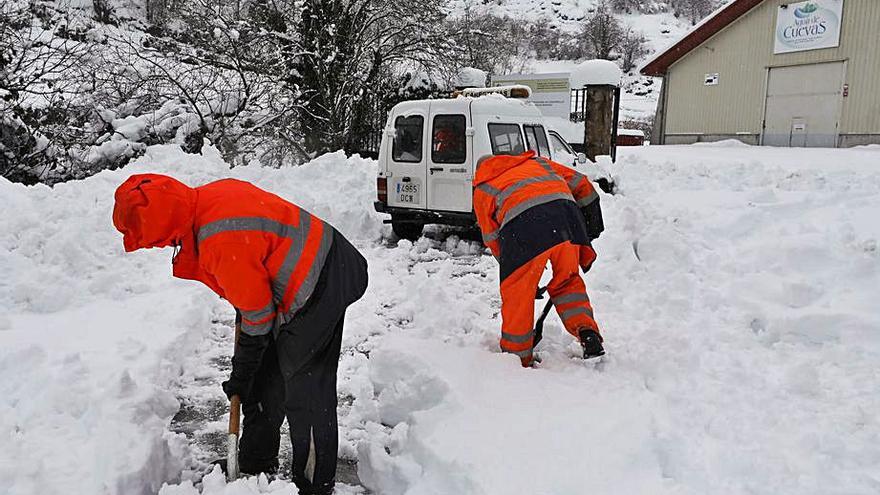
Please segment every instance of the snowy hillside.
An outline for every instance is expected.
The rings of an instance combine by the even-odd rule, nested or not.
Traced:
[[[375,163],[332,153],[298,169],[228,168],[211,147],[204,156],[182,154],[174,146],[153,146],[133,166],[49,188],[0,182],[3,238],[0,247],[0,428],[4,441],[0,463],[0,494],[79,493],[192,495],[296,492],[288,482],[251,478],[227,485],[218,472],[197,483],[213,453],[170,430],[181,405],[225,403],[219,385],[225,374],[221,357],[231,352],[231,309],[202,286],[170,278],[170,249],[125,254],[110,219],[113,189],[130,174],[148,171],[170,173],[193,185],[228,176],[249,180],[298,203],[329,220],[353,240],[369,260],[371,284],[366,296],[349,309],[340,370],[340,458],[356,460],[362,484],[380,494],[597,494],[650,493],[871,494],[880,491],[880,370],[880,314],[875,299],[880,280],[880,169],[880,147],[843,150],[760,149],[725,143],[711,146],[625,148],[615,169],[621,194],[602,197],[607,229],[596,245],[600,258],[586,280],[609,353],[602,362],[585,364],[554,314],[547,324],[539,369],[521,369],[517,359],[498,353],[499,309],[497,263],[476,244],[438,230],[417,242],[393,241],[372,208]],[[192,426],[197,438],[224,431],[223,418]],[[339,493],[363,493],[363,488],[339,485]]]
[[[468,10],[489,13],[546,25],[573,34],[580,32],[584,25],[584,19],[592,14],[600,0],[502,0],[477,5],[470,0],[450,0],[451,15],[459,15]],[[639,4],[643,10],[618,11],[614,14],[623,28],[629,28],[644,35],[646,53],[645,58],[636,61],[637,65],[657,52],[670,46],[694,26],[691,20],[682,15],[676,16],[670,2],[656,1],[635,2],[629,4]],[[647,121],[653,117],[660,91],[660,80],[641,76],[635,68],[625,75],[621,100],[621,121]],[[570,72],[581,60],[556,60],[534,59],[525,63],[524,72]]]

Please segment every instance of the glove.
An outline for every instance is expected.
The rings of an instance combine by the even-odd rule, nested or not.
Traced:
[[[246,402],[250,394],[253,382],[261,363],[264,352],[271,342],[271,334],[254,336],[242,332],[239,336],[238,341],[232,361],[232,371],[229,379],[221,384],[224,391],[228,398],[238,395],[242,402]]]
[[[595,250],[589,245],[580,246],[579,258],[579,262],[580,266],[584,273],[587,273],[590,269],[597,256]]]
[[[231,400],[233,396],[238,395],[243,402],[249,394],[250,387],[248,383],[238,379],[233,374],[228,380],[222,382],[221,386],[228,399]]]

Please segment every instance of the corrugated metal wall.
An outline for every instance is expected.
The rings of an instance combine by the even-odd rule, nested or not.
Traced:
[[[840,47],[777,55],[773,54],[774,34],[778,5],[792,3],[785,0],[767,0],[692,51],[670,67],[665,80],[668,90],[665,127],[666,143],[688,142],[738,136],[745,141],[757,143],[761,133],[768,68],[772,67],[846,60],[846,82],[849,86],[849,96],[844,98],[840,126],[840,135],[852,134],[852,140],[843,139],[844,144],[859,144],[858,135],[880,134],[880,0],[844,0]],[[709,86],[704,85],[705,75],[719,73],[719,85]],[[876,136],[866,141],[878,141]]]

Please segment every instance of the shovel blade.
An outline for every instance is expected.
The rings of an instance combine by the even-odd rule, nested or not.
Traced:
[[[229,433],[227,439],[227,456],[226,460],[227,464],[227,481],[233,481],[239,477],[238,450],[238,445],[239,439],[237,434]]]

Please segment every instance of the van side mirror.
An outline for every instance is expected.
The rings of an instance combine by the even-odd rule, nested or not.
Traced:
[[[585,154],[586,153],[580,152],[576,154],[578,155],[577,156],[576,160],[578,164],[583,164],[587,162],[587,158]]]

